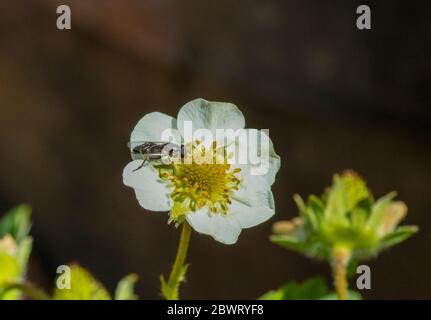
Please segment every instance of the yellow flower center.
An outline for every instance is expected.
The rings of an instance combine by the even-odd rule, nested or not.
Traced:
[[[226,214],[231,203],[231,196],[234,190],[239,190],[238,186],[240,181],[236,175],[242,170],[238,168],[233,169],[231,165],[227,163],[227,158],[222,151],[219,155],[215,144],[210,148],[206,148],[197,140],[194,145],[189,146],[192,153],[186,154],[185,158],[193,154],[192,161],[189,163],[185,160],[167,165],[158,166],[160,178],[172,187],[171,197],[174,203],[171,213],[171,220],[179,222],[188,212],[193,212],[203,207],[207,206],[212,214]]]

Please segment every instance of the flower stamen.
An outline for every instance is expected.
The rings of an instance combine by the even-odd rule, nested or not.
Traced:
[[[227,158],[223,152],[217,152],[217,146],[214,142],[208,149],[198,140],[186,149],[191,151],[193,155],[193,161],[190,163],[173,163],[167,166],[159,166],[159,177],[173,189],[171,195],[174,205],[171,211],[171,220],[178,222],[182,218],[188,213],[193,212],[206,206],[208,207],[210,212],[214,214],[227,214],[231,200],[232,193],[239,189],[240,179],[235,175],[241,172],[241,168],[232,168],[231,164],[227,163]]]

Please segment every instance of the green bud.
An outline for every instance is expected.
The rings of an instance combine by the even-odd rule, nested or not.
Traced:
[[[275,223],[273,229],[274,233],[271,237],[271,241],[284,247],[297,251],[310,257],[331,261],[334,248],[342,247],[349,251],[351,259],[357,260],[369,258],[377,254],[382,250],[406,240],[419,229],[415,226],[398,226],[407,214],[407,207],[405,203],[400,201],[392,201],[396,194],[393,192],[375,201],[364,180],[354,172],[350,170],[338,175],[334,175],[332,186],[320,197],[310,195],[306,202],[298,195],[294,195],[294,199],[299,209],[300,217],[295,218],[291,221],[283,221]]]

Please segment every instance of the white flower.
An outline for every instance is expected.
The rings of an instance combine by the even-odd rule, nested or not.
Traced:
[[[134,160],[125,167],[123,174],[124,184],[134,189],[139,203],[145,209],[155,211],[169,211],[171,220],[178,222],[185,220],[198,232],[212,236],[215,240],[227,244],[235,243],[242,229],[255,226],[269,219],[274,213],[274,202],[271,188],[280,165],[280,158],[275,152],[268,136],[269,146],[259,152],[270,154],[267,158],[268,169],[265,175],[251,175],[252,165],[229,164],[226,155],[223,163],[192,162],[191,164],[181,163],[173,163],[169,165],[159,165],[149,162],[137,171],[143,160]],[[245,120],[240,110],[234,105],[229,103],[211,102],[201,99],[196,99],[184,105],[180,110],[176,119],[165,114],[157,112],[147,114],[138,122],[131,135],[131,142],[160,141],[167,129],[177,133],[176,143],[184,143],[184,127],[187,121],[192,121],[193,130],[207,129],[214,133],[216,129],[245,129]],[[211,148],[217,151],[222,142],[194,141],[190,147],[194,160],[197,153],[201,155],[208,154]],[[247,146],[257,151],[258,143]]]

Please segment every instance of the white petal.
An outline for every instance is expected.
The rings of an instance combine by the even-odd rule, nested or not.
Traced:
[[[200,233],[212,236],[216,240],[222,243],[227,244],[235,244],[241,231],[241,227],[238,221],[233,217],[229,215],[215,214],[210,214],[206,208],[203,208],[195,212],[187,214],[186,218],[188,222],[194,230]]]
[[[199,98],[186,103],[180,110],[177,117],[178,123],[178,127],[184,138],[184,121],[192,121],[193,131],[200,129],[209,129],[213,135],[214,140],[216,137],[216,129],[242,129],[245,125],[245,120],[242,113],[234,104],[222,102],[212,102]]]
[[[267,134],[263,131],[255,129],[244,129],[247,131],[248,141],[246,153],[248,151],[248,159],[247,164],[240,164],[241,167],[245,174],[257,175],[264,177],[267,182],[270,186],[274,183],[276,175],[280,168],[281,163],[280,156],[276,154],[271,140]],[[243,146],[239,145],[238,148],[244,148]],[[237,144],[241,142],[238,140]]]
[[[124,168],[123,175],[123,183],[127,186],[134,188],[137,199],[140,205],[147,210],[156,211],[167,211],[171,209],[170,189],[163,183],[161,181],[156,170],[151,166],[145,166],[136,171],[133,171],[141,165],[142,161],[136,160],[131,162]]]
[[[266,221],[272,217],[275,212],[273,195],[268,184],[263,176],[246,176],[239,190],[235,192],[232,197],[233,201],[229,209],[232,215],[236,216],[242,228],[250,228]]]
[[[145,115],[137,124],[131,134],[131,143],[138,142],[151,141],[155,142],[162,141],[170,141],[167,139],[163,139],[163,133],[169,131],[175,136],[179,137],[180,135],[179,131],[177,131],[177,124],[176,119],[168,115],[158,112],[153,112]],[[178,143],[182,140],[175,141],[176,142]]]
[[[239,186],[239,190],[235,191],[232,196],[233,199],[243,203],[248,206],[255,206],[266,207],[274,209],[274,203],[271,190],[269,185],[266,180],[264,176],[243,175],[241,178],[241,182]]]
[[[272,217],[275,212],[273,208],[256,206],[252,207],[248,206],[241,202],[237,201],[232,201],[232,203],[230,206],[230,211],[233,216],[235,216],[242,228],[250,228],[258,225],[266,221]],[[271,193],[270,197],[272,197],[272,193]]]

